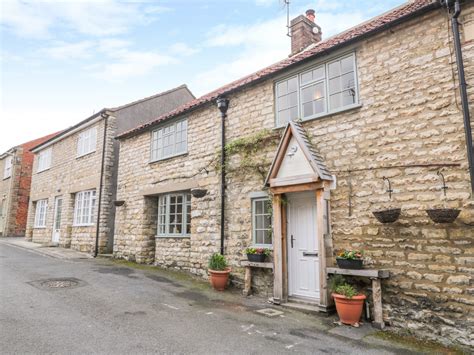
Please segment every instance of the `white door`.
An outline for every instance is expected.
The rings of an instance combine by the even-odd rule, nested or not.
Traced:
[[[288,240],[288,292],[289,296],[309,298],[315,301],[319,300],[320,293],[318,241],[316,221],[316,197],[314,192],[303,193],[288,194],[288,228],[287,232]]]
[[[54,214],[53,225],[52,242],[55,243],[59,243],[60,237],[61,220],[62,206],[62,197],[55,197]]]

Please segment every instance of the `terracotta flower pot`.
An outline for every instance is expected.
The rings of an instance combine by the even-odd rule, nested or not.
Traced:
[[[228,280],[231,270],[232,269],[228,268],[227,269],[222,271],[212,270],[208,270],[210,277],[210,282],[214,289],[220,291],[224,291],[227,285]]]
[[[350,298],[339,294],[333,293],[332,295],[335,301],[336,309],[341,322],[344,324],[353,325],[359,322],[362,314],[363,306],[366,295],[357,295]]]

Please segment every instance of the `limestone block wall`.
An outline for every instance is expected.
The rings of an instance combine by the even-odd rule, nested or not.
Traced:
[[[383,283],[385,319],[396,327],[408,329],[419,335],[447,342],[472,345],[474,300],[473,294],[474,248],[474,204],[470,194],[463,123],[453,59],[450,52],[445,12],[438,10],[359,43],[352,49],[356,54],[361,107],[303,123],[313,143],[323,156],[330,170],[337,177],[337,187],[331,191],[331,225],[334,250],[345,248],[363,248],[372,266],[391,270],[391,277]],[[212,253],[219,250],[220,197],[219,174],[208,165],[214,159],[220,143],[220,118],[216,105],[208,105],[188,114],[188,154],[155,163],[149,163],[151,133],[147,132],[121,141],[121,157],[119,165],[118,198],[127,201],[117,214],[114,256],[186,270],[206,277],[207,260]],[[251,209],[249,193],[263,190],[262,175],[238,171],[240,156],[233,156],[229,165],[236,173],[228,173],[226,198],[226,255],[233,269],[235,283],[241,282],[242,271],[238,266],[243,250],[251,244]],[[189,238],[155,238],[156,210],[143,194],[150,187],[192,179],[199,180],[199,185],[209,191],[203,199],[192,199],[192,232]],[[274,115],[273,80],[268,80],[228,96],[230,104],[226,126],[228,141],[253,134],[265,128],[274,129]],[[463,210],[456,222],[448,225],[435,224],[427,216],[425,209],[439,206],[458,208]],[[396,223],[382,226],[372,215],[372,211],[389,207],[402,207],[402,215]],[[474,51],[472,42],[465,42],[463,46],[468,84],[474,79]],[[272,275],[267,271],[257,276],[254,284],[261,293],[269,292]],[[276,143],[270,143],[257,153],[263,162],[271,161],[276,150]],[[441,166],[428,164],[455,164],[442,169],[448,188],[446,197],[442,194],[441,181],[437,173]],[[384,176],[391,180],[394,193],[390,201],[382,180]],[[465,4],[463,14],[466,18],[474,13],[473,4]],[[474,100],[474,91],[470,89],[470,102]]]
[[[3,222],[0,229],[0,233],[5,236],[10,236],[17,235],[19,232],[16,224],[17,208],[21,197],[19,193],[20,182],[21,174],[22,154],[23,150],[21,147],[17,147],[11,150],[12,162],[12,171],[11,176],[5,179],[4,176],[4,171],[7,157],[0,159],[0,204],[2,204],[3,212]]]
[[[53,227],[54,201],[56,196],[62,196],[61,234],[59,245],[86,252],[92,252],[95,248],[96,224],[89,226],[73,226],[75,193],[86,190],[96,189],[96,198],[95,213],[97,214],[99,195],[101,165],[105,120],[103,119],[93,124],[97,127],[97,134],[96,151],[77,158],[77,142],[80,131],[55,142],[52,146],[52,160],[51,169],[37,173],[37,153],[34,160],[30,203],[28,217],[27,238],[37,243],[49,243],[52,237]],[[115,118],[111,115],[108,120],[105,156],[104,187],[102,197],[101,217],[99,233],[99,252],[106,249],[107,237],[110,226],[107,219],[113,208],[110,189],[111,169],[114,163],[112,148],[116,127]],[[41,199],[48,199],[47,217],[46,228],[34,228],[34,221],[36,202]],[[88,129],[93,126],[88,126],[83,129]]]

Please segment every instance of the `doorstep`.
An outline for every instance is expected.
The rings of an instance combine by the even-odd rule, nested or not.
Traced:
[[[324,314],[328,314],[327,307],[321,306],[317,303],[309,301],[305,299],[295,298],[290,298],[287,302],[279,304],[281,307],[302,312],[308,314],[317,314],[321,315]]]

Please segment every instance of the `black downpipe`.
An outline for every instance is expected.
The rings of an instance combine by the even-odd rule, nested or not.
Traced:
[[[225,192],[226,186],[225,182],[226,174],[225,164],[226,160],[225,151],[225,146],[226,142],[225,135],[225,119],[227,116],[227,112],[229,101],[227,98],[219,97],[216,101],[217,106],[221,113],[221,215],[220,228],[221,240],[220,251],[221,255],[224,255],[225,229]]]
[[[459,85],[462,107],[466,142],[467,148],[467,154],[471,186],[471,195],[474,194],[474,161],[472,135],[467,89],[467,84],[465,79],[465,75],[462,55],[462,51],[459,30],[459,25],[458,18],[461,12],[459,0],[454,1],[454,11],[452,14],[452,28],[458,73]],[[448,0],[441,3],[446,4],[449,12],[450,6],[453,2]]]
[[[101,209],[101,202],[102,198],[103,182],[105,159],[106,144],[107,136],[107,131],[109,114],[103,113],[100,115],[105,119],[104,124],[103,146],[102,147],[101,169],[100,178],[99,190],[98,199],[97,214],[96,229],[95,244],[94,257],[97,257],[98,253],[99,243],[100,219]]]

